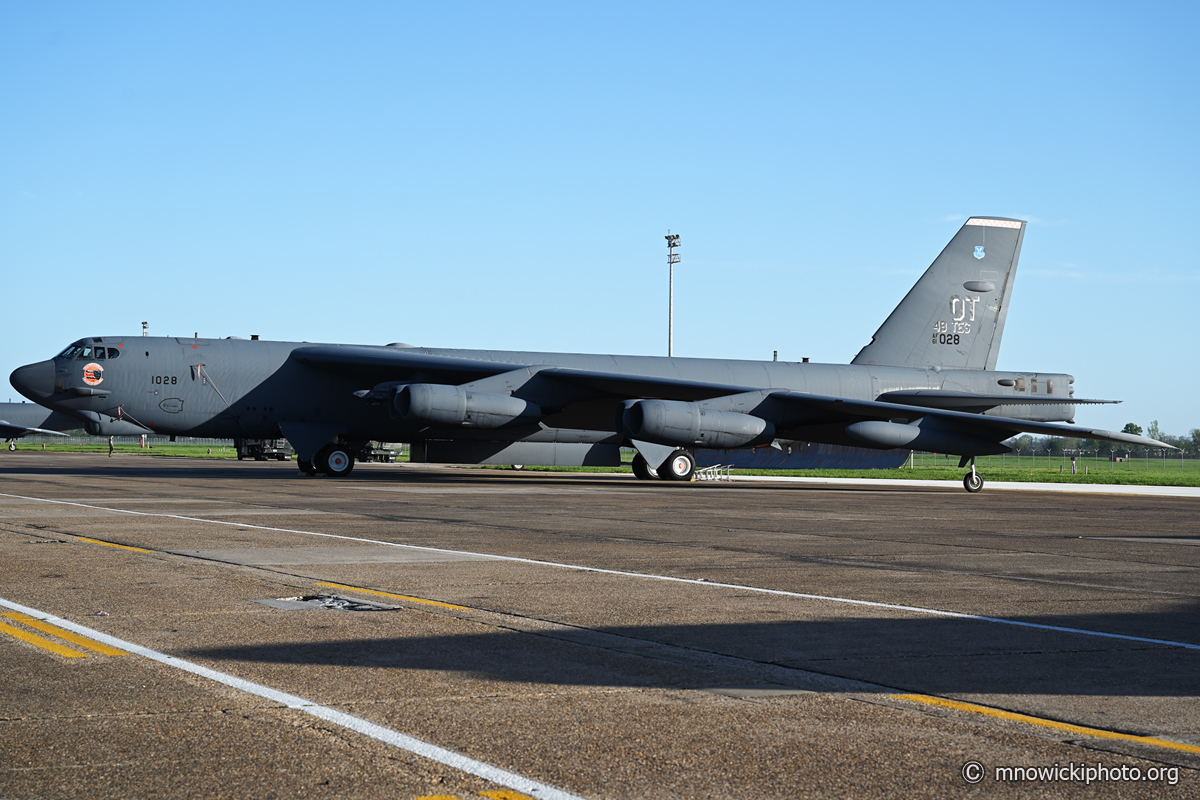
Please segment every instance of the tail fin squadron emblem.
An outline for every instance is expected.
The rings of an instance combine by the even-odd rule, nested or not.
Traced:
[[[96,386],[103,382],[103,366],[93,362],[85,365],[83,369],[83,379],[86,384],[90,386]]]
[[[985,256],[984,246],[975,246],[973,255],[977,259],[983,259]]]

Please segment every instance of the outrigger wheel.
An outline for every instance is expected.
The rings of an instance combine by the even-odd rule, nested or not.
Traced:
[[[966,490],[971,493],[977,493],[984,487],[984,479],[975,471],[975,460],[972,456],[970,465],[972,470],[964,478],[963,483]]]
[[[330,477],[344,477],[350,474],[354,465],[354,456],[351,448],[343,444],[329,444],[319,451],[314,460],[317,469]]]

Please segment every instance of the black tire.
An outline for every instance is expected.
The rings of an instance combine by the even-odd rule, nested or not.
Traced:
[[[984,487],[984,479],[977,473],[968,473],[964,478],[963,483],[966,490],[971,493],[977,493]]]
[[[657,471],[650,467],[642,455],[639,453],[634,456],[632,463],[633,474],[638,478],[642,480],[655,480],[659,478]]]
[[[355,461],[351,448],[341,445],[328,445],[318,453],[314,461],[319,471],[330,477],[346,477],[352,472]]]
[[[317,470],[312,461],[298,458],[297,463],[300,472],[306,475],[317,475]]]
[[[686,482],[691,480],[695,472],[695,458],[689,451],[682,449],[677,449],[659,469],[659,475],[666,480]]]
[[[14,451],[18,448],[15,442],[12,442],[8,443],[8,450],[10,451]]]

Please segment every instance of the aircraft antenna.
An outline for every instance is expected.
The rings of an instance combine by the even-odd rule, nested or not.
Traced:
[[[673,282],[674,266],[680,262],[680,257],[674,250],[680,246],[679,240],[681,235],[671,234],[669,229],[665,238],[667,242],[668,250],[669,282],[669,314],[668,337],[668,357],[673,356]]]
[[[148,337],[148,322],[144,320],[141,324],[142,328],[142,337]]]

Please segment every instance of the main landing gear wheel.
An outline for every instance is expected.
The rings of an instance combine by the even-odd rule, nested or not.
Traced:
[[[344,477],[350,474],[354,465],[354,459],[351,449],[344,445],[334,444],[328,445],[319,452],[314,460],[318,470],[330,477]]]
[[[314,465],[312,460],[306,460],[298,457],[297,462],[298,467],[301,473],[311,476],[316,475],[318,470]]]
[[[680,449],[672,453],[666,462],[660,468],[659,475],[668,480],[684,482],[692,480],[695,470],[695,458],[688,450]]]
[[[635,476],[642,480],[654,480],[660,477],[657,471],[650,467],[642,455],[639,453],[634,456],[632,463],[632,469]]]
[[[15,442],[12,442],[8,443],[8,450],[10,451],[14,451],[18,448]]]

